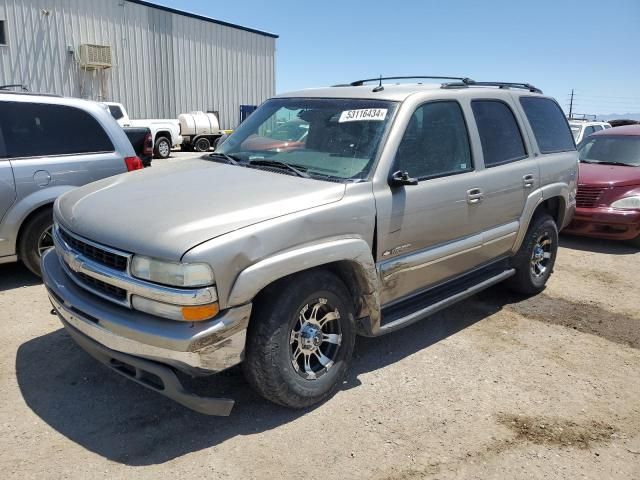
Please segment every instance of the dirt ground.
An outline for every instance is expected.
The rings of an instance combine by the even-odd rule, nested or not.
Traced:
[[[251,391],[236,368],[202,387],[238,400],[229,418],[204,417],[188,410],[107,370],[78,348],[64,332],[50,310],[43,286],[19,265],[0,265],[0,456],[1,478],[239,478],[411,480],[425,478],[485,478],[640,479],[640,253],[621,244],[563,237],[556,270],[544,294],[525,300],[496,287],[422,322],[380,339],[358,339],[352,370],[340,393],[322,405],[306,411],[291,411],[267,403]]]

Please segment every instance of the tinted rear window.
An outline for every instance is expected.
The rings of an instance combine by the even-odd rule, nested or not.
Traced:
[[[104,130],[94,117],[83,111],[73,107],[58,105],[16,102],[0,102],[0,127],[3,133],[8,157],[33,157],[57,155],[105,152],[115,150],[112,143]]]
[[[490,167],[522,159],[527,156],[521,133],[514,115],[510,107],[504,102],[497,100],[474,100],[471,105],[477,125],[483,150],[485,167]]]
[[[570,128],[561,109],[555,101],[546,98],[528,97],[521,97],[520,102],[531,126],[541,153],[549,153],[574,150],[575,146]]]
[[[108,107],[110,112],[114,119],[118,120],[124,117],[124,115],[120,107],[115,105],[109,105]]]

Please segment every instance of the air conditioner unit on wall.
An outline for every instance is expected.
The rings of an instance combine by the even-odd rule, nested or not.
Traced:
[[[79,63],[82,68],[88,70],[103,69],[112,67],[112,63],[111,46],[105,45],[81,44],[79,50]]]

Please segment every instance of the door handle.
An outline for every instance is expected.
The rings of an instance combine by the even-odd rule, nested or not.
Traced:
[[[474,188],[467,191],[467,203],[472,204],[476,204],[481,203],[484,197],[482,190],[478,188]]]
[[[523,176],[523,184],[524,188],[532,188],[534,185],[535,179],[533,174],[527,174]]]

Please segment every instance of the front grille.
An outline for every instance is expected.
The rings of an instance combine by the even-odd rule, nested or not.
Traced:
[[[85,256],[101,264],[119,271],[125,271],[127,267],[127,257],[116,254],[82,241],[71,235],[61,228],[59,231],[62,238],[72,250]]]
[[[577,207],[594,207],[597,203],[601,195],[606,188],[607,187],[587,186],[583,185],[579,185],[577,190],[576,201]]]
[[[123,289],[106,283],[80,272],[74,272],[72,273],[82,280],[84,284],[96,291],[104,294],[111,298],[121,301],[126,301],[127,297],[127,292]]]

